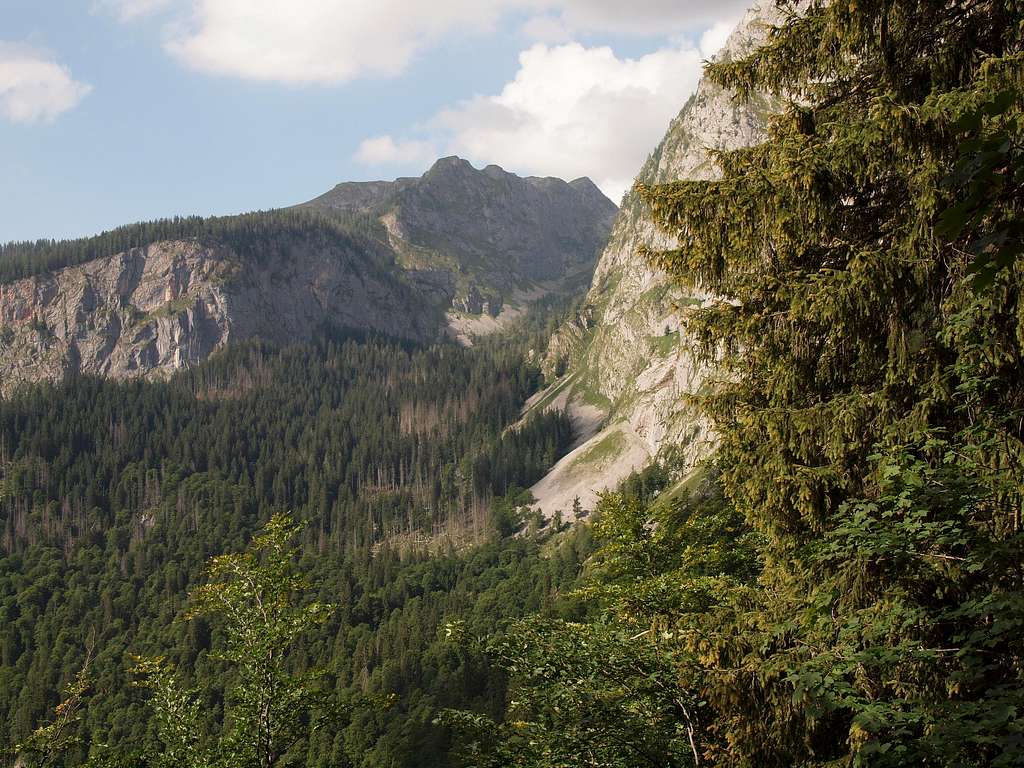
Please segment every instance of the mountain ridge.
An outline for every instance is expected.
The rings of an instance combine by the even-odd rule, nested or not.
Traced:
[[[590,276],[616,209],[590,182],[521,178],[492,165],[480,171],[458,157],[439,160],[421,179],[340,184],[326,194],[337,203],[331,211],[305,204],[288,209],[215,219],[177,219],[130,226],[89,239],[6,246],[4,266],[18,279],[0,280],[0,394],[28,381],[57,380],[73,372],[121,378],[163,377],[196,363],[231,341],[257,337],[283,342],[308,339],[319,327],[332,326],[375,332],[423,343],[449,338],[471,344],[474,335],[495,331],[543,294],[572,289]],[[534,220],[541,222],[524,247],[516,235]],[[568,235],[558,224],[567,221],[575,227]],[[401,195],[388,211],[379,207]]]
[[[381,221],[387,230],[389,242],[409,268],[445,268],[447,257],[455,256],[465,275],[458,280],[458,289],[466,293],[475,281],[479,290],[496,290],[504,295],[523,287],[522,279],[532,283],[548,281],[586,260],[580,254],[601,251],[617,209],[587,177],[568,182],[552,177],[520,177],[491,163],[479,170],[457,155],[439,158],[420,178],[399,178],[393,182],[346,182],[298,207],[326,213],[362,214]]]

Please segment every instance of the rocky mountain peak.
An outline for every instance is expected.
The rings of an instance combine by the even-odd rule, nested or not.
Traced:
[[[604,193],[597,186],[589,177],[580,177],[569,182],[569,186],[576,190],[580,193],[589,196],[597,197],[598,196],[605,197]]]
[[[425,173],[424,178],[450,175],[472,175],[478,172],[469,161],[455,155],[439,158]]]
[[[452,274],[453,306],[461,307],[472,292],[491,296],[491,310],[541,285],[590,270],[608,237],[617,209],[588,178],[569,183],[553,177],[521,177],[491,163],[480,171],[463,158],[452,156],[439,159],[419,178],[340,185],[303,206],[326,213],[359,213],[383,224],[387,228],[389,243],[405,266],[420,271],[449,270],[453,260],[460,268]]]

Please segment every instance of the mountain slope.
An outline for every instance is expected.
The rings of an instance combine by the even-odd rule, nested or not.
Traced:
[[[304,339],[323,324],[364,329],[424,341],[436,336],[437,313],[388,264],[389,254],[371,241],[310,222],[304,228],[289,227],[264,214],[256,250],[251,252],[230,237],[197,236],[163,240],[50,273],[36,275],[0,286],[0,391],[10,391],[21,382],[58,379],[72,371],[120,379],[148,375],[160,376],[197,363],[228,342],[257,336],[282,343]]]
[[[710,451],[711,439],[704,424],[681,402],[687,393],[697,392],[708,374],[696,365],[680,332],[679,316],[689,306],[699,305],[707,296],[684,294],[637,255],[642,245],[661,247],[671,245],[654,228],[642,203],[632,191],[624,199],[609,242],[600,259],[582,309],[551,338],[544,370],[555,381],[529,404],[529,409],[568,408],[578,429],[578,446],[531,490],[546,513],[571,510],[578,495],[584,508],[592,504],[598,491],[613,486],[633,470],[641,468],[657,457],[671,461],[683,474]],[[709,150],[740,148],[764,140],[766,119],[775,106],[768,98],[755,94],[745,103],[706,80],[701,81],[637,176],[638,180],[652,185],[678,179],[712,179],[717,172]],[[746,13],[718,57],[735,57],[759,44],[779,15],[771,0],[763,0]]]
[[[345,183],[302,206],[326,213],[361,213],[378,217],[387,229],[389,241],[411,270],[421,266],[442,267],[455,260],[471,279],[482,281],[481,287],[508,293],[527,284],[554,280],[590,264],[605,246],[617,209],[588,178],[567,183],[557,178],[519,177],[491,164],[481,171],[456,156],[438,160],[421,178],[385,182]]]
[[[555,178],[519,177],[492,164],[479,171],[460,157],[441,158],[421,178],[404,178],[391,182],[345,183],[302,206],[328,215],[361,216],[384,227],[387,241],[400,263],[420,286],[450,306],[449,325],[456,336],[495,327],[483,318],[515,315],[518,308],[540,294],[559,288],[581,288],[590,279],[594,263],[606,243],[617,209],[588,178],[567,182]],[[466,315],[484,316],[470,323]]]
[[[472,334],[499,327],[498,320],[517,315],[530,300],[553,290],[579,288],[590,276],[597,256],[609,232],[615,208],[588,180],[522,179],[493,166],[479,171],[458,158],[445,158],[419,179],[342,185],[298,209],[215,219],[177,219],[127,227],[90,239],[60,243],[13,244],[0,250],[0,394],[24,382],[58,379],[73,372],[125,378],[162,376],[197,363],[228,342],[254,337],[283,342],[305,340],[323,326],[365,330],[423,342],[453,336],[470,343]]]

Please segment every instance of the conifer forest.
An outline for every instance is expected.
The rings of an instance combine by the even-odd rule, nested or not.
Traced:
[[[177,217],[121,227],[90,238],[9,242],[0,253],[0,427],[0,766],[23,768],[898,768],[1024,767],[1024,4],[1019,0],[760,0],[719,55],[703,62],[701,83],[623,200],[603,254],[586,254],[558,281],[488,279],[487,259],[460,266],[478,241],[444,230],[446,193],[361,188],[333,210],[296,208],[217,218]],[[392,291],[421,325],[324,321],[295,340],[226,334],[201,357],[172,365],[163,346],[227,320],[237,283],[258,263],[279,287],[302,273],[295,247],[365,253],[358,276],[337,291]],[[108,256],[189,247],[169,271],[167,308],[147,314],[131,308],[141,289],[85,301],[69,274],[99,286]],[[30,302],[50,291],[79,302],[78,328],[116,322],[116,334],[159,350],[108,376],[79,365],[92,348]],[[712,103],[764,121],[756,139],[707,147],[679,135],[705,113],[738,131],[744,121],[711,114]],[[194,254],[207,247],[236,265],[199,288]],[[707,152],[699,171],[665,159]],[[489,248],[511,248],[506,231],[487,233]],[[497,227],[492,199],[479,214],[480,227]]]

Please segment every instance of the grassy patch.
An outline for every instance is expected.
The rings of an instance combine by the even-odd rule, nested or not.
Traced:
[[[172,318],[189,309],[195,305],[197,298],[196,296],[186,295],[174,300],[166,303],[148,313],[141,313],[137,308],[133,314],[133,325],[146,325],[155,320],[162,318]]]
[[[577,369],[578,380],[574,389],[582,398],[584,402],[609,412],[613,403],[602,393],[599,384],[600,376],[598,368],[587,365]],[[587,359],[583,358],[582,363]]]
[[[680,335],[678,331],[656,336],[648,337],[648,341],[651,347],[652,353],[657,356],[663,358],[668,356],[678,347],[680,339]]]
[[[570,384],[576,378],[576,374],[571,374],[564,377],[551,386],[542,398],[535,404],[531,407],[530,411],[534,413],[542,413]]]
[[[707,474],[706,467],[699,466],[674,484],[666,489],[659,495],[654,503],[654,508],[665,507],[669,506],[676,500],[684,498],[693,493]]]
[[[683,296],[671,301],[671,304],[675,309],[693,306],[698,306],[703,304],[703,299],[689,296]]]
[[[625,435],[617,428],[605,436],[573,462],[573,466],[598,464],[621,454],[626,442]]]
[[[585,384],[578,389],[585,403],[596,407],[606,412],[610,412],[613,406],[611,400],[600,392],[595,386],[588,386]]]

